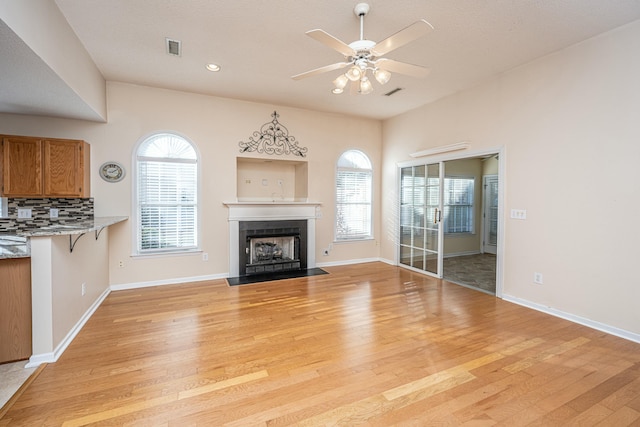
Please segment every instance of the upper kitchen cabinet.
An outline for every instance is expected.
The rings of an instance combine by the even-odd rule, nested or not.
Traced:
[[[89,172],[90,158],[90,145],[80,140],[74,140],[10,136],[3,136],[2,141],[2,159],[0,163],[2,184],[2,195],[8,197],[90,197],[90,176]]]
[[[75,140],[43,140],[43,154],[44,166],[43,170],[44,192],[44,196],[67,197],[89,197],[90,183],[89,167],[90,161],[90,151],[89,144],[83,141]]]

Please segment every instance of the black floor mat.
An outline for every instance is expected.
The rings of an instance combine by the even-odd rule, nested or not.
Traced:
[[[277,280],[295,278],[306,277],[327,274],[329,273],[319,268],[311,268],[311,269],[291,271],[277,273],[261,274],[239,277],[227,278],[228,283],[232,286]]]

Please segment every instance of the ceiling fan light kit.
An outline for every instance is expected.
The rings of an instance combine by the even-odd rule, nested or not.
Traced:
[[[370,10],[370,6],[366,3],[358,3],[354,9],[354,13],[360,20],[360,39],[347,44],[322,30],[316,29],[306,32],[307,35],[335,50],[345,56],[345,61],[321,67],[291,77],[296,80],[339,69],[349,67],[347,71],[333,80],[334,87],[331,93],[338,94],[343,93],[348,83],[352,82],[352,88],[360,94],[366,95],[373,91],[373,86],[367,74],[369,70],[379,84],[384,85],[391,79],[391,71],[415,77],[425,77],[429,72],[428,68],[384,58],[382,56],[423,36],[434,29],[426,20],[420,20],[403,29],[378,43],[364,38],[364,18]]]

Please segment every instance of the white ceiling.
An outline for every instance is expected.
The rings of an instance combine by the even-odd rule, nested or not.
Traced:
[[[319,28],[348,43],[359,38],[359,21],[352,11],[357,1],[321,0],[54,0],[106,79],[182,91],[381,119],[388,118],[478,84],[489,77],[640,18],[640,0],[369,0],[372,9],[365,19],[365,38],[379,41],[419,19],[425,19],[436,28],[429,35],[387,54],[388,58],[429,67],[432,73],[424,80],[394,74],[384,88],[374,82],[374,91],[371,95],[331,94],[332,82],[340,70],[298,81],[291,80],[292,75],[343,60],[343,56],[303,34],[309,30]],[[22,61],[2,61],[0,85],[0,112],[52,115],[40,88],[48,83],[56,89],[57,106],[72,106],[79,101],[42,62],[27,56],[28,69],[20,69]],[[0,53],[4,59],[26,49],[0,24],[3,43]],[[168,56],[165,50],[165,36],[182,41],[182,57]],[[204,69],[206,62],[217,62],[223,67],[220,73],[211,73]],[[389,97],[382,95],[398,86],[403,90]]]

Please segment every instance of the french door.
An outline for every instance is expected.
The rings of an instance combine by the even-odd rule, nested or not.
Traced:
[[[400,246],[399,263],[429,273],[438,277],[442,277],[442,252],[443,232],[441,224],[442,218],[442,183],[444,179],[444,166],[441,162],[432,164],[404,167],[400,169]]]
[[[484,222],[483,231],[483,253],[497,254],[498,217],[498,175],[488,175],[483,177],[484,199],[484,209],[483,216]]]

